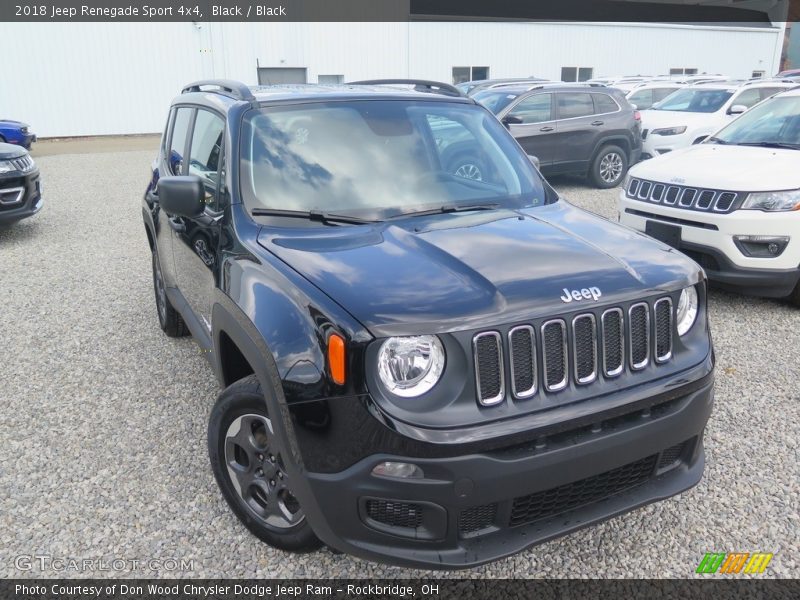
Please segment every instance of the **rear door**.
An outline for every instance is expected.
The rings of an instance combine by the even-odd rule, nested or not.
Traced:
[[[549,167],[555,160],[556,151],[554,142],[557,129],[554,113],[554,93],[537,93],[525,97],[512,106],[502,118],[509,117],[520,120],[520,123],[508,123],[509,130],[523,148],[527,154],[538,157],[541,167]]]
[[[555,138],[555,168],[561,171],[580,171],[587,168],[594,148],[594,143],[602,129],[604,123],[603,116],[594,116],[594,105],[591,94],[587,92],[556,92],[556,103],[557,132]]]

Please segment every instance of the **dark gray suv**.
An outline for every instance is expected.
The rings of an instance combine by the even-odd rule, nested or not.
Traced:
[[[541,171],[545,174],[578,173],[585,175],[598,188],[612,188],[622,182],[630,165],[638,161],[641,153],[641,126],[639,114],[619,90],[594,85],[540,84],[535,86],[516,86],[491,89],[477,92],[472,97],[494,113],[507,127],[528,154],[538,157]]]

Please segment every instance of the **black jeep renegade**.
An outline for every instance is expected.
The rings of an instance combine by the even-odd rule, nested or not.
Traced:
[[[211,412],[207,439],[211,464],[224,498],[252,533],[277,548],[307,552],[322,545],[378,561],[432,568],[458,568],[480,564],[683,491],[700,481],[704,467],[703,432],[713,404],[713,353],[707,320],[705,275],[695,263],[665,245],[572,206],[549,186],[511,135],[489,111],[444,83],[394,80],[335,86],[250,87],[231,81],[197,82],[175,99],[143,203],[143,215],[152,257],[157,316],[167,336],[192,334],[212,364],[223,390]],[[467,159],[479,160],[485,167],[479,179],[459,168]]]

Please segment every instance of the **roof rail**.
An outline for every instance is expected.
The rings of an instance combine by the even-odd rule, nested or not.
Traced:
[[[365,80],[352,82],[348,82],[347,85],[392,85],[401,84],[414,85],[416,90],[431,93],[435,93],[450,96],[466,97],[456,86],[445,83],[428,80],[408,79],[379,79],[377,80]]]
[[[234,80],[220,79],[210,79],[208,80],[200,80],[192,83],[184,87],[181,93],[199,92],[203,91],[201,88],[206,86],[218,88],[218,90],[206,90],[213,92],[221,93],[239,100],[248,101],[256,100],[249,87],[243,83]]]

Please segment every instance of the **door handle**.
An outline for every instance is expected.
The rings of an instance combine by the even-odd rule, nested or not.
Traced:
[[[554,130],[554,128],[550,126],[547,126],[540,128],[540,131],[545,132],[549,132]]]
[[[178,217],[169,217],[168,221],[171,228],[178,233],[182,233],[186,231],[186,226],[178,220],[177,221]]]
[[[604,122],[599,120],[591,123],[592,126],[600,126],[604,124]]]

